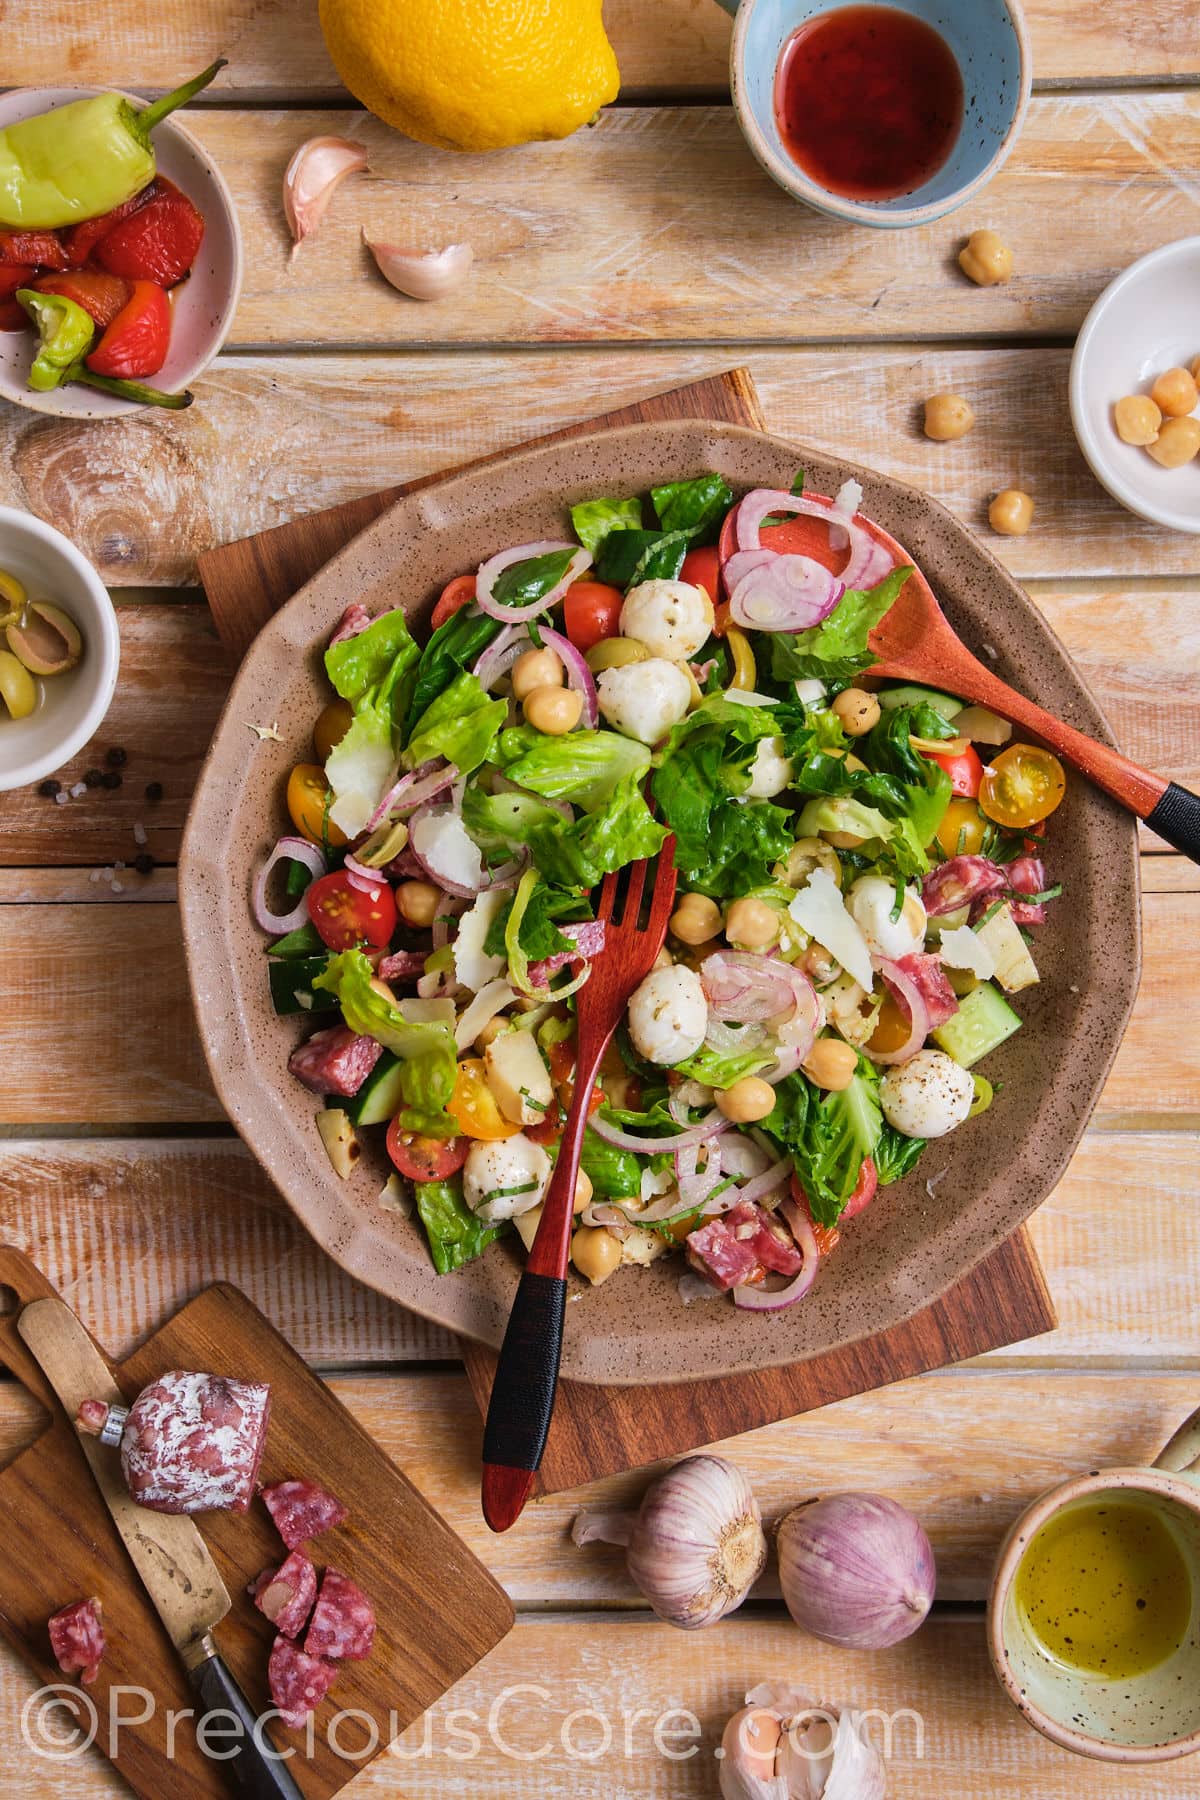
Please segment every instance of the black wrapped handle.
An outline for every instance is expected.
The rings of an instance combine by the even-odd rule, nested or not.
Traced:
[[[248,1800],[305,1800],[286,1763],[271,1747],[255,1712],[216,1650],[188,1669],[189,1681],[200,1702],[199,1719],[213,1713],[227,1713],[237,1720],[239,1729],[235,1738],[235,1726],[223,1720],[211,1727],[214,1748],[222,1751],[217,1766],[224,1770],[234,1792]],[[236,1754],[226,1755],[237,1743]]]
[[[489,1403],[483,1446],[485,1515],[493,1530],[506,1530],[520,1510],[535,1472],[540,1466],[554,1410],[564,1324],[567,1287],[566,1279],[527,1271],[522,1275],[499,1357]]]
[[[1171,782],[1153,809],[1145,818],[1146,825],[1173,847],[1195,862],[1200,864],[1200,797],[1175,782]]]

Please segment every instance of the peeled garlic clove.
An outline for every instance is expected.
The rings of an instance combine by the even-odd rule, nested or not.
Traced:
[[[31,603],[22,618],[7,627],[6,636],[9,649],[30,672],[46,676],[64,672],[77,664],[82,653],[82,637],[73,619],[58,606],[50,602],[37,600]]]
[[[782,1723],[774,1713],[763,1707],[747,1706],[730,1718],[722,1736],[719,1784],[722,1800],[789,1800],[786,1780],[775,1775],[776,1758],[782,1733]]]
[[[474,259],[471,245],[454,243],[438,251],[423,252],[397,246],[373,243],[363,231],[363,241],[370,250],[381,273],[392,286],[412,298],[425,301],[440,299],[457,290],[466,278]]]
[[[288,225],[294,241],[293,255],[303,239],[316,231],[339,184],[349,175],[367,169],[367,155],[362,146],[350,140],[331,136],[320,136],[309,140],[299,147],[288,164],[283,183],[283,203]]]

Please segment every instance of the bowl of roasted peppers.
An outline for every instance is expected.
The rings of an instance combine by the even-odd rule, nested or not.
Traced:
[[[236,213],[227,187],[202,145],[179,121],[177,111],[216,78],[221,61],[152,103],[119,93],[73,88],[15,90],[0,97],[0,396],[33,410],[71,418],[110,418],[146,405],[177,411],[192,403],[190,385],[217,355],[232,322],[241,284],[242,252]]]

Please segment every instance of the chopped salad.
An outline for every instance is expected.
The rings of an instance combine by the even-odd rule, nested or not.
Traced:
[[[570,507],[570,537],[503,548],[443,589],[422,645],[400,607],[376,617],[350,604],[324,652],[331,698],[314,723],[314,758],[293,768],[285,795],[292,825],[258,873],[253,896],[275,1009],[317,1026],[290,1056],[290,1072],[326,1103],[315,1120],[336,1171],[350,1175],[365,1131],[382,1127],[396,1173],[384,1201],[415,1206],[439,1272],[455,1270],[509,1232],[531,1245],[574,1088],[574,998],[605,942],[590,896],[603,876],[674,841],[680,888],[663,954],[631,998],[593,1091],[575,1200],[574,1267],[591,1282],[682,1252],[684,1299],[729,1293],[738,1306],[772,1311],[799,1300],[857,1212],[916,1165],[926,1145],[988,1107],[994,1094],[978,1065],[1021,1025],[1012,1000],[1039,979],[1031,944],[1054,896],[1042,856],[1043,823],[1066,791],[1062,766],[1042,747],[1011,743],[1008,723],[947,693],[872,680],[868,638],[914,571],[866,518],[855,482],[833,498],[760,488],[738,499],[718,474]]]

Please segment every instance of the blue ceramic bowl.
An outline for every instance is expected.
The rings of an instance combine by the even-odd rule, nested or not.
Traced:
[[[953,210],[978,193],[1005,160],[1015,141],[1030,91],[1032,70],[1029,40],[1019,0],[879,0],[928,23],[943,35],[960,66],[964,82],[964,120],[957,142],[947,161],[929,180],[911,192],[889,200],[867,201],[844,198],[823,188],[795,164],[782,142],[773,107],[776,69],[784,43],[801,25],[841,4],[843,0],[740,0],[719,0],[736,17],[731,52],[731,94],[743,133],[758,161],[784,190],[827,216],[876,227],[895,228],[925,224]]]

